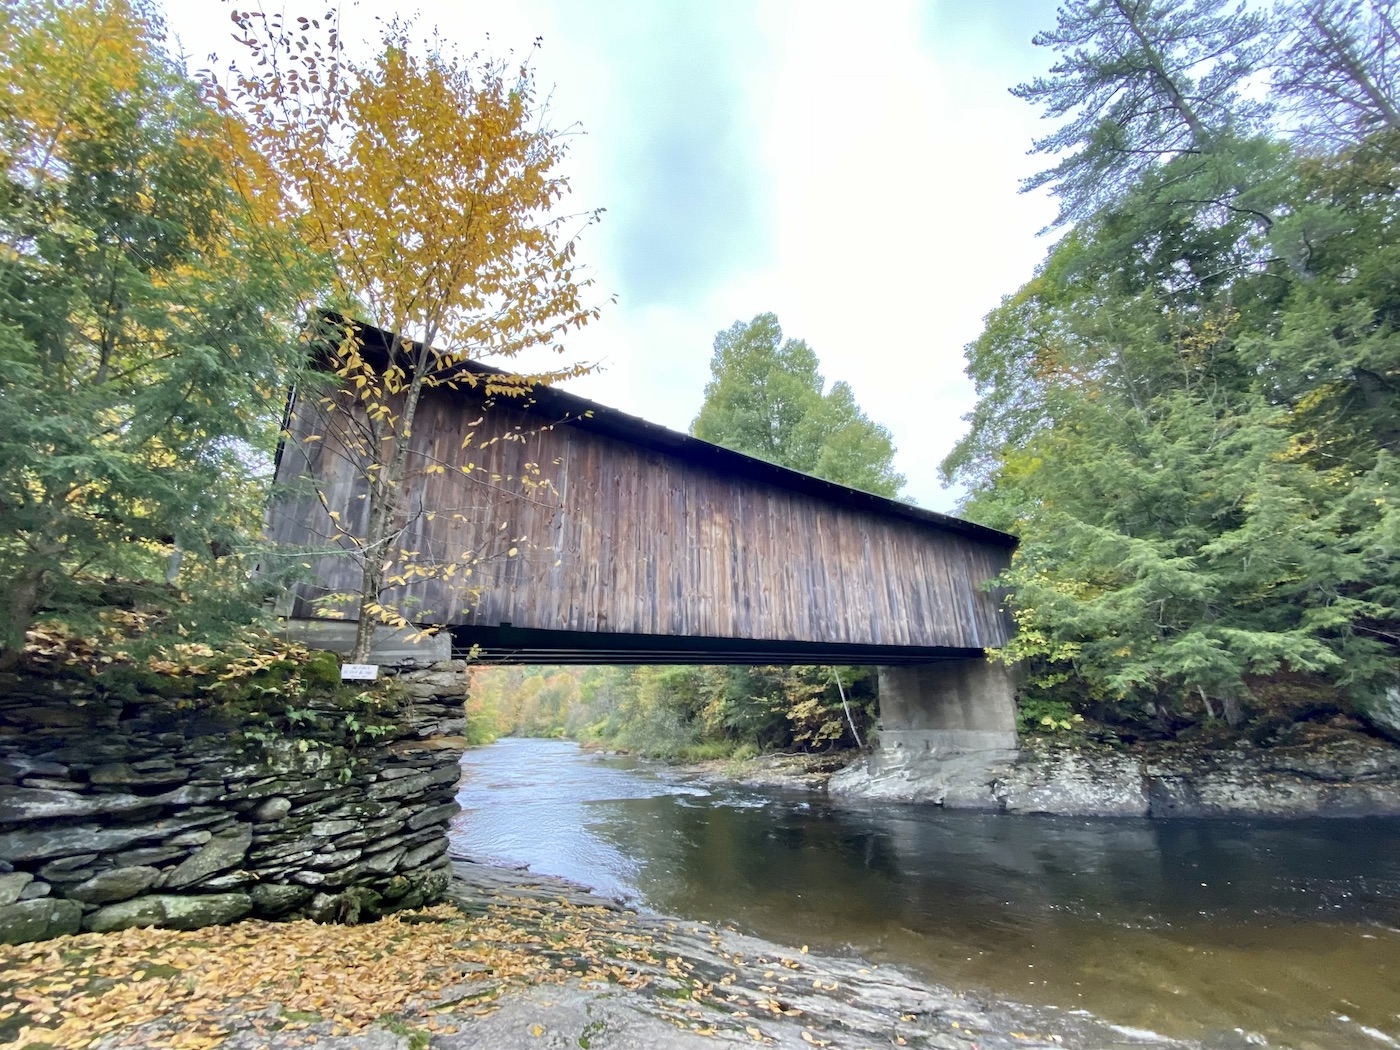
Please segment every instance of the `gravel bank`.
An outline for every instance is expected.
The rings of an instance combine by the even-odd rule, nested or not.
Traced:
[[[464,1050],[489,1047],[495,1050],[634,1050],[712,1048],[716,1043],[800,1050],[903,1046],[943,1050],[1009,1050],[1014,1047],[1119,1050],[1190,1046],[1146,1033],[1118,1029],[1089,1018],[981,1001],[921,982],[893,968],[868,964],[857,958],[821,957],[705,924],[637,913],[564,880],[457,860],[450,896],[467,915],[500,918],[538,930],[545,941],[557,923],[586,924],[602,962],[626,975],[612,982],[588,977],[492,989],[489,975],[446,992],[474,1005],[471,1011],[429,1001],[394,1025],[338,1037],[324,1024],[269,1037],[236,1032],[225,1045],[233,1050],[303,1046],[314,1035],[320,1050]]]

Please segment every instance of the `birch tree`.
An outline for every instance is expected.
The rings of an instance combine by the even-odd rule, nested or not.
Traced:
[[[210,92],[234,124],[247,121],[249,148],[280,180],[282,219],[330,262],[330,301],[350,316],[393,334],[384,360],[364,354],[354,325],[341,326],[331,344],[332,367],[343,389],[321,399],[342,446],[358,455],[367,485],[368,511],[364,534],[339,534],[361,565],[353,659],[367,659],[375,625],[407,622],[384,598],[395,571],[406,483],[413,469],[444,470],[443,464],[414,464],[411,438],[423,391],[448,382],[476,382],[458,366],[472,358],[510,358],[535,348],[563,351],[563,336],[599,316],[576,260],[577,233],[598,216],[560,214],[569,184],[558,169],[567,149],[567,134],[542,123],[543,109],[528,62],[515,66],[476,55],[462,57],[436,39],[414,40],[409,24],[388,23],[374,59],[358,62],[345,51],[333,10],[319,19],[237,11],[232,15],[247,61],[206,77]],[[587,369],[568,365],[494,383],[491,394],[514,395]]]

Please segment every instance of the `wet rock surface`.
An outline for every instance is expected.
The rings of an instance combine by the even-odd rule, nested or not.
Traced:
[[[949,1050],[1003,1050],[1010,1047],[1149,1048],[1194,1046],[1144,1032],[1128,1032],[1086,1016],[1074,1017],[1010,1003],[992,1003],[923,982],[892,966],[873,964],[859,958],[813,955],[800,946],[785,946],[713,925],[633,912],[621,902],[599,896],[567,880],[458,860],[448,897],[469,913],[497,901],[525,902],[547,916],[551,909],[591,907],[614,913],[617,926],[654,939],[657,962],[628,961],[652,980],[640,990],[539,987],[504,997],[499,1012],[465,1027],[455,1036],[434,1036],[430,1046],[447,1048],[539,1046],[547,1035],[551,1046],[579,1046],[580,1035],[596,1050],[622,1050],[633,1047],[699,1047],[719,1040],[796,1049],[827,1045],[836,1048],[902,1045]]]
[[[1030,740],[1018,752],[961,774],[958,768],[933,756],[890,766],[860,758],[828,781],[832,797],[934,803],[954,808],[984,808],[1016,813],[1116,817],[1351,817],[1400,815],[1400,749],[1373,737],[1301,727],[1288,742],[1264,747],[1245,739],[1199,746],[1176,744],[1131,749]]]
[[[829,778],[845,764],[845,758],[839,755],[803,754],[784,755],[770,754],[748,759],[722,759],[668,767],[669,771],[686,779],[713,785],[735,785],[752,788],[787,790],[818,790],[824,788]]]

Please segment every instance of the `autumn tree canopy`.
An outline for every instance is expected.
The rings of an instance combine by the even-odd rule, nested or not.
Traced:
[[[447,468],[415,459],[409,441],[423,389],[445,382],[476,382],[455,367],[466,359],[515,356],[536,347],[562,351],[564,333],[599,316],[575,257],[578,231],[597,217],[560,211],[569,186],[558,170],[567,148],[566,134],[545,124],[531,68],[456,53],[439,40],[415,41],[405,22],[387,24],[374,57],[362,63],[346,53],[333,10],[319,20],[238,11],[233,14],[247,57],[225,82],[210,74],[207,85],[238,137],[247,126],[247,146],[257,163],[268,166],[280,188],[277,219],[328,262],[329,301],[349,316],[394,334],[386,361],[369,360],[350,325],[327,336],[343,390],[322,397],[327,444],[363,470],[369,506],[365,532],[339,528],[335,538],[362,565],[362,585],[352,598],[359,626],[354,656],[365,659],[376,623],[406,624],[385,594],[412,554],[399,548],[406,482],[416,473]],[[567,366],[495,383],[492,394],[514,394],[585,370]],[[467,562],[482,556],[478,549],[460,552]],[[327,506],[327,519],[334,527],[340,511]]]

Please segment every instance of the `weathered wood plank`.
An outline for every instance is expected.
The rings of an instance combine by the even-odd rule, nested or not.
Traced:
[[[998,596],[980,587],[1007,564],[1009,548],[905,517],[857,508],[807,491],[722,472],[710,464],[629,443],[572,423],[541,427],[541,418],[505,402],[487,411],[458,393],[429,391],[413,441],[431,460],[417,458],[418,474],[402,505],[403,545],[427,564],[443,566],[478,551],[484,559],[473,576],[416,579],[392,599],[408,596],[436,622],[578,631],[884,645],[987,647],[1003,644],[1009,628]],[[297,404],[278,481],[314,478],[341,521],[364,529],[367,485],[350,455],[333,440],[308,440],[328,431],[314,404]],[[304,495],[273,504],[267,530],[276,543],[326,546],[335,541],[326,510],[316,498]],[[299,589],[300,609],[319,594],[356,588],[360,565],[348,554],[311,557],[316,584]],[[446,469],[424,474],[429,461]],[[481,587],[479,600],[469,598],[470,587]]]

